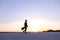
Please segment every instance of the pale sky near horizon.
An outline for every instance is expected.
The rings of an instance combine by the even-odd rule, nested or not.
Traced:
[[[35,28],[35,29],[39,31],[42,30],[51,29],[55,29],[53,30],[58,29],[59,31],[60,27],[60,0],[0,0],[0,31],[20,31],[20,28],[23,27],[24,21],[26,18],[28,20],[28,24],[30,28],[28,29],[29,31],[33,31],[34,29]],[[32,26],[32,27],[31,28],[31,26]],[[33,26],[34,26],[34,27],[33,28]],[[35,27],[35,26],[36,26],[37,27]],[[39,27],[38,28],[38,26],[39,26]],[[38,29],[36,29],[36,28],[37,28]],[[39,28],[40,28],[40,29],[39,30]],[[31,30],[31,29],[32,29],[33,30]]]

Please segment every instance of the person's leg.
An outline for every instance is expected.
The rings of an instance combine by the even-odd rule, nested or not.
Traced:
[[[22,31],[24,28],[26,27],[22,27]]]
[[[26,32],[27,28],[26,26],[25,29],[23,32]]]

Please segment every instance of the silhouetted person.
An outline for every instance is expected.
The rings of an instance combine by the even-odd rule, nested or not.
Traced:
[[[25,20],[24,25],[24,27],[22,27],[22,30],[25,30],[22,32],[26,32],[28,25],[27,24],[27,20]]]

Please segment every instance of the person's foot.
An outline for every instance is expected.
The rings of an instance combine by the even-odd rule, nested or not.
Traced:
[[[22,31],[25,32],[27,31]]]
[[[22,31],[24,28],[21,28]]]

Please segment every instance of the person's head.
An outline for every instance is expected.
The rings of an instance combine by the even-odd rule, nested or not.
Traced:
[[[26,18],[25,21],[26,22],[27,22]]]

